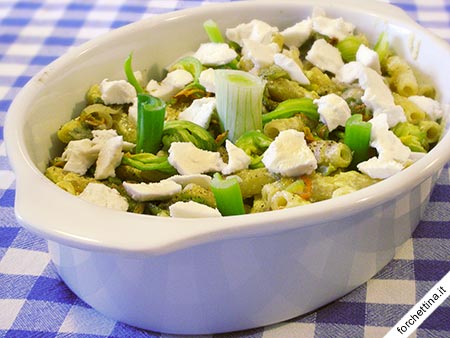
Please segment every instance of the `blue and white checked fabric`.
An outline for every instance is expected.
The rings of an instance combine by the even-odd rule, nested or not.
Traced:
[[[19,227],[14,215],[15,178],[9,166],[3,141],[3,127],[8,108],[17,93],[35,73],[73,46],[120,26],[133,22],[145,17],[189,7],[199,6],[209,2],[227,2],[226,0],[204,1],[146,0],[0,0],[0,337],[174,337],[169,335],[137,329],[107,318],[91,308],[71,292],[58,276],[49,258],[45,241]],[[411,239],[399,248],[393,261],[368,282],[339,300],[310,314],[268,327],[214,336],[219,337],[381,337],[450,270],[450,168],[448,164],[440,176],[423,219]],[[404,9],[411,17],[446,40],[450,42],[450,0],[393,0],[392,3]],[[450,297],[421,325],[412,337],[450,337]]]

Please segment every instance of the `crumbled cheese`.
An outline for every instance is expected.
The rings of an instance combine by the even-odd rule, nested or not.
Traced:
[[[95,179],[100,180],[105,179],[109,177],[115,177],[115,169],[120,165],[123,155],[122,151],[123,141],[123,136],[116,136],[107,140],[103,145],[100,150],[96,164],[95,174],[94,175]]]
[[[344,18],[335,18],[335,19],[327,17],[323,15],[317,15],[312,17],[312,30],[323,35],[340,40],[344,39],[350,35],[352,35],[355,27],[352,23],[344,21]]]
[[[401,141],[389,128],[386,114],[381,114],[368,121],[372,124],[371,133],[371,138],[370,145],[377,150],[379,159],[383,161],[387,161],[394,160],[402,164],[406,163],[406,162],[410,156],[411,152],[410,148],[404,145]]]
[[[243,39],[251,40],[263,44],[269,44],[272,40],[273,34],[278,32],[278,27],[273,27],[266,23],[259,20],[255,19],[247,23],[243,23],[233,28],[228,28],[225,33],[228,39],[237,43],[243,48]]]
[[[211,178],[212,177],[205,174],[194,174],[190,175],[174,175],[168,178],[167,179],[167,180],[171,180],[183,186],[184,187],[187,185],[192,183],[200,186],[204,188],[209,188],[210,186]]]
[[[206,91],[211,93],[215,93],[216,89],[215,88],[215,72],[214,68],[207,68],[200,73],[199,79],[199,83],[204,87]]]
[[[131,120],[135,123],[137,123],[137,95],[133,100],[131,105],[128,108],[128,115]]]
[[[124,104],[131,103],[136,95],[136,91],[134,87],[130,83],[125,80],[117,80],[109,81],[108,79],[104,79],[100,84],[101,98],[105,104],[109,105],[112,104]]]
[[[392,160],[384,161],[376,157],[373,157],[368,160],[360,163],[357,166],[358,170],[374,179],[384,179],[389,177],[399,172],[403,169],[403,165],[396,161]]]
[[[362,89],[364,89],[364,94],[361,98],[362,102],[373,112],[373,116],[375,117],[380,114],[386,114],[388,119],[387,121],[390,128],[394,127],[397,123],[406,121],[406,117],[403,108],[400,106],[395,104],[393,96],[388,86],[384,81],[383,77],[374,70],[365,66],[364,69],[359,79],[359,83]]]
[[[328,71],[332,73],[336,74],[344,64],[340,51],[335,47],[327,42],[323,39],[317,39],[313,44],[311,48],[306,55],[306,59],[314,65],[323,71]]]
[[[226,64],[230,62],[235,59],[237,55],[236,51],[229,47],[229,45],[225,43],[218,43],[210,42],[208,43],[202,43],[198,49],[193,56],[199,60],[203,65],[208,66],[218,66]]]
[[[100,183],[96,183],[90,182],[85,188],[82,193],[78,196],[82,199],[97,205],[100,206],[118,210],[123,211],[127,211],[129,206],[126,198],[119,193],[116,189],[112,188]]]
[[[364,45],[365,44],[361,44],[357,51],[356,56],[356,61],[359,62],[365,66],[374,69],[377,73],[381,74],[381,70],[379,58],[378,53]]]
[[[413,96],[409,96],[408,99],[418,106],[418,107],[426,113],[430,118],[431,119],[435,121],[443,117],[443,110],[439,102],[435,100],[425,96],[421,96],[415,95]]]
[[[222,216],[218,210],[197,202],[191,201],[185,202],[179,201],[169,206],[170,217],[188,218],[219,217]]]
[[[283,36],[285,45],[291,47],[299,47],[308,39],[311,34],[312,30],[312,20],[309,18],[299,22],[292,26],[287,28],[279,33]]]
[[[310,83],[309,79],[306,77],[301,68],[293,59],[284,54],[280,53],[276,53],[274,56],[274,63],[280,67],[288,73],[291,79],[303,85],[309,85]]]
[[[146,88],[150,95],[160,98],[163,100],[167,101],[179,91],[185,87],[188,84],[193,81],[193,77],[191,73],[183,69],[177,69],[168,73],[164,79],[159,83],[154,80],[150,80]]]
[[[173,142],[170,147],[168,161],[181,175],[200,174],[204,173],[221,171],[225,165],[221,157],[220,153],[200,149],[190,142]]]
[[[304,137],[304,133],[291,129],[279,132],[279,134],[270,145],[263,155],[262,161],[270,172],[283,175],[284,176],[299,176],[305,174],[311,174],[317,167],[317,161],[313,153],[307,145]]]
[[[235,145],[230,141],[226,139],[225,145],[228,155],[228,162],[226,166],[222,170],[223,175],[228,175],[247,168],[251,162],[251,157],[246,154],[245,151]]]
[[[248,39],[244,39],[242,53],[245,58],[251,60],[257,69],[267,67],[274,63],[274,55],[280,51],[279,45],[275,43],[266,44],[256,41]]]
[[[69,142],[65,150],[62,155],[62,159],[66,161],[66,162],[63,168],[64,170],[76,173],[80,175],[84,175],[89,168],[93,165],[97,158],[98,150],[93,149],[93,144],[91,140],[87,139],[82,139],[80,140],[74,140]]]
[[[123,186],[132,199],[136,201],[143,202],[157,200],[164,200],[169,198],[182,190],[182,186],[174,181],[165,179],[159,182],[153,183],[134,183],[124,182]]]
[[[216,108],[216,97],[205,97],[200,99],[195,99],[188,108],[181,112],[178,117],[179,120],[186,120],[194,123],[206,129],[208,128],[211,118]]]
[[[365,67],[362,63],[355,61],[351,61],[351,62],[344,64],[344,66],[340,68],[335,77],[336,81],[347,84],[350,84],[359,79],[364,71]]]
[[[320,121],[327,125],[329,132],[335,129],[339,126],[345,126],[346,121],[351,115],[351,111],[346,101],[341,97],[333,93],[321,97],[313,101],[318,107],[318,112],[320,115]]]

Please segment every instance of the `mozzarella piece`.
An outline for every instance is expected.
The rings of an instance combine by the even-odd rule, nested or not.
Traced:
[[[90,182],[85,188],[82,193],[78,195],[81,199],[100,206],[118,210],[123,211],[127,211],[129,206],[126,198],[119,193],[116,189],[112,188],[100,183],[96,183]]]
[[[303,85],[309,85],[310,83],[309,79],[306,77],[301,68],[293,59],[284,54],[280,53],[276,53],[274,56],[274,63],[280,67],[288,73],[291,79]]]
[[[199,83],[204,87],[205,87],[206,91],[211,93],[215,93],[216,89],[215,88],[215,72],[213,68],[207,68],[200,73],[199,79]]]
[[[304,137],[304,133],[291,129],[279,132],[279,134],[269,146],[263,155],[262,161],[268,170],[273,173],[280,174],[284,176],[299,176],[305,174],[311,174],[317,167],[317,161],[313,153],[307,145]]]
[[[380,114],[386,114],[388,119],[387,121],[390,128],[394,127],[397,123],[406,121],[406,117],[402,107],[395,104],[393,96],[388,86],[384,81],[383,77],[374,70],[364,66],[364,70],[361,74],[359,81],[361,88],[365,90],[364,94],[361,98],[362,102],[370,109],[372,110],[374,117]]]
[[[207,217],[221,217],[220,212],[216,209],[200,203],[192,201],[185,202],[179,201],[169,206],[170,217],[194,218]]]
[[[283,36],[285,45],[291,47],[299,47],[308,39],[311,34],[312,30],[312,20],[309,18],[299,22],[292,26],[287,28],[279,33]]]
[[[233,28],[228,28],[225,33],[228,39],[237,43],[243,48],[243,39],[251,40],[263,44],[268,44],[272,41],[272,37],[274,33],[278,32],[278,27],[273,27],[266,23],[260,20],[255,19],[247,23],[243,23]]]
[[[252,40],[248,39],[244,39],[243,44],[242,53],[244,57],[252,61],[256,68],[262,68],[270,66],[274,63],[274,55],[280,51],[280,47],[276,43],[264,44],[257,41]]]
[[[207,43],[202,43],[198,49],[193,56],[199,60],[203,65],[210,66],[218,66],[226,64],[230,62],[236,58],[238,54],[237,55],[236,51],[229,47],[229,45],[225,43],[218,43],[211,42]]]
[[[133,100],[131,105],[128,108],[128,115],[131,120],[135,123],[137,123],[137,95]]]
[[[211,177],[207,175],[203,174],[193,174],[191,175],[174,175],[168,178],[167,179],[167,180],[171,180],[183,186],[184,187],[187,185],[192,183],[200,186],[204,188],[208,188],[210,187]]]
[[[101,98],[105,104],[109,105],[112,104],[124,104],[131,103],[136,95],[136,91],[134,87],[130,83],[125,80],[119,80],[109,81],[108,79],[104,79],[100,84]]]
[[[413,96],[409,96],[408,99],[418,106],[418,107],[426,113],[430,118],[431,119],[435,121],[443,117],[443,110],[439,102],[435,100],[428,97],[415,95]]]
[[[66,162],[63,168],[64,170],[76,173],[80,175],[84,175],[91,166],[93,165],[97,158],[98,150],[93,149],[93,144],[91,140],[87,139],[82,139],[80,140],[74,140],[69,142],[65,150],[62,155],[62,159],[66,161]]]
[[[402,164],[406,163],[410,156],[411,152],[410,148],[404,145],[401,141],[389,128],[387,120],[388,119],[386,114],[381,114],[368,121],[372,124],[371,133],[371,138],[370,145],[377,149],[379,160],[386,161],[394,160]]]
[[[311,48],[306,55],[306,59],[314,65],[323,71],[328,71],[332,73],[336,74],[344,64],[340,51],[335,47],[327,42],[323,39],[317,39],[313,44]]]
[[[225,165],[221,157],[220,153],[200,149],[190,142],[173,142],[170,147],[168,161],[181,175],[201,174],[209,172],[214,172],[221,171]]]
[[[182,186],[174,181],[165,179],[159,182],[153,183],[134,183],[124,182],[123,186],[132,199],[136,201],[143,202],[157,200],[164,200],[169,198],[182,190]]]
[[[159,83],[154,80],[150,80],[146,88],[150,95],[160,98],[165,101],[167,101],[173,96],[177,93],[188,84],[193,81],[193,77],[191,73],[183,69],[176,69],[176,70],[169,72],[163,80]]]
[[[206,98],[197,99],[193,100],[193,101],[189,107],[179,114],[178,119],[181,120],[186,120],[194,123],[206,129],[208,128],[211,118],[216,108],[216,97],[204,97]]]
[[[361,44],[357,51],[356,56],[356,61],[359,62],[365,66],[373,69],[379,74],[381,74],[381,68],[378,53],[364,45],[365,44]]]
[[[392,160],[384,161],[376,157],[373,157],[368,160],[360,163],[357,166],[358,170],[374,179],[384,179],[396,174],[403,169],[403,165],[396,161]]]
[[[344,18],[335,18],[335,19],[327,17],[323,15],[317,15],[312,17],[312,30],[326,36],[340,40],[344,39],[349,35],[353,34],[355,27],[352,23],[344,21]]]
[[[122,154],[123,136],[116,136],[107,140],[102,147],[98,155],[94,177],[98,180],[105,179],[109,177],[115,177],[115,170],[120,164],[122,159],[123,153]]]
[[[354,61],[351,61],[351,62],[344,64],[344,66],[340,68],[336,74],[335,79],[339,82],[347,84],[350,84],[354,82],[360,78],[363,72],[365,67],[362,63]]]
[[[330,132],[335,129],[339,126],[345,126],[346,121],[351,115],[351,111],[346,101],[341,97],[333,93],[321,97],[313,101],[318,107],[318,112],[320,115],[320,119],[328,128]]]
[[[228,163],[222,170],[223,175],[228,175],[247,168],[251,162],[251,157],[246,154],[245,151],[238,147],[228,140],[226,140],[225,145],[228,155]]]

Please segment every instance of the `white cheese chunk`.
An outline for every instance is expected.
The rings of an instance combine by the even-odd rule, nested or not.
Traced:
[[[299,22],[294,25],[283,30],[283,31],[279,33],[283,36],[285,45],[291,47],[300,47],[308,39],[311,34],[312,30],[312,20],[309,18]]]
[[[354,61],[344,64],[344,66],[339,69],[335,77],[336,81],[347,84],[350,84],[358,80],[361,76],[363,71],[364,71],[365,67],[362,63]]]
[[[340,51],[335,47],[327,42],[323,39],[317,39],[313,44],[311,48],[306,55],[306,59],[314,65],[323,71],[328,71],[332,73],[336,74],[344,64]]]
[[[351,111],[346,101],[341,97],[333,93],[321,97],[313,101],[318,107],[318,112],[320,115],[320,120],[327,126],[329,131],[335,130],[338,126],[345,126],[346,121],[351,115]]]
[[[131,105],[128,108],[128,115],[131,120],[135,123],[137,123],[137,95],[133,100]]]
[[[243,39],[251,40],[263,44],[268,44],[272,41],[272,37],[274,33],[278,32],[278,27],[273,27],[266,23],[260,20],[255,19],[247,23],[243,23],[233,28],[228,28],[225,33],[228,39],[237,43],[243,48]]]
[[[229,47],[229,45],[225,43],[219,43],[210,42],[206,43],[202,43],[198,49],[194,54],[193,57],[197,58],[203,65],[208,66],[218,66],[226,64],[230,62],[235,59],[237,55],[236,51]]]
[[[398,162],[393,160],[385,161],[380,159],[376,157],[373,157],[368,160],[360,163],[357,166],[358,170],[374,179],[384,179],[394,175],[401,171],[403,169],[403,165]]]
[[[195,99],[188,108],[181,112],[178,117],[179,120],[186,120],[194,123],[206,129],[208,128],[211,118],[216,108],[216,97],[205,97],[200,99]]]
[[[261,68],[268,67],[274,63],[274,55],[280,51],[280,47],[276,43],[264,44],[260,43],[260,42],[248,39],[244,39],[242,53],[244,57],[252,61],[256,68],[260,69]]]
[[[183,186],[184,187],[189,184],[195,184],[200,186],[204,188],[209,188],[210,186],[211,178],[212,177],[205,174],[194,174],[190,175],[174,175],[168,178],[167,179],[167,180],[171,180]]]
[[[134,87],[130,83],[125,80],[117,80],[109,81],[108,79],[104,79],[100,84],[101,98],[105,104],[124,104],[131,103],[136,95],[136,91]]]
[[[291,79],[303,85],[309,85],[310,83],[309,79],[306,77],[301,68],[293,59],[284,54],[280,53],[276,53],[274,56],[274,63],[280,67],[288,73]]]
[[[216,89],[215,84],[215,70],[212,68],[207,68],[200,73],[199,79],[199,83],[204,87],[205,87],[206,91],[211,93],[215,93]]]
[[[120,165],[123,155],[122,151],[123,141],[123,136],[116,136],[107,140],[102,147],[98,155],[94,177],[98,180],[105,179],[109,177],[115,177],[115,168]]]
[[[225,145],[228,155],[228,162],[222,170],[223,175],[228,175],[247,168],[251,162],[251,157],[246,154],[245,151],[235,145],[230,141],[226,139]]]
[[[131,197],[134,200],[142,202],[148,201],[159,200],[164,200],[169,198],[182,190],[182,186],[174,181],[165,179],[159,182],[153,183],[134,183],[124,182],[123,185],[126,191]]]
[[[344,39],[353,33],[355,27],[352,23],[344,21],[344,18],[337,18],[333,19],[322,15],[317,15],[312,17],[312,30],[326,36],[340,40]]]
[[[279,132],[279,134],[270,145],[263,155],[262,161],[268,170],[273,173],[280,174],[284,176],[299,176],[305,174],[311,174],[317,167],[317,161],[313,153],[307,145],[304,137],[304,133],[291,129]]]
[[[225,165],[221,157],[220,153],[216,152],[208,151],[197,148],[195,145],[189,142],[173,142],[170,147],[168,160],[171,165],[182,175],[201,174],[211,172],[217,172],[222,170]]]
[[[371,133],[371,138],[370,145],[377,150],[379,159],[383,161],[389,161],[394,160],[404,165],[409,158],[411,153],[410,148],[404,145],[401,141],[389,128],[386,114],[381,114],[368,121],[372,124]]]
[[[409,96],[408,99],[418,106],[418,107],[426,113],[430,118],[431,119],[435,121],[443,117],[443,110],[439,102],[435,100],[428,97],[416,95],[413,96]]]
[[[89,202],[100,206],[118,210],[123,211],[127,211],[129,205],[125,197],[120,195],[120,194],[116,189],[112,188],[100,183],[96,183],[90,182],[85,188],[82,193],[78,196],[82,199]]]
[[[189,218],[212,217],[221,217],[220,212],[216,209],[200,203],[192,201],[185,202],[179,201],[169,206],[170,217]]]
[[[374,116],[385,113],[387,116],[387,121],[390,128],[394,127],[397,123],[406,121],[406,117],[402,107],[395,104],[393,96],[388,86],[384,81],[382,76],[372,69],[364,66],[364,70],[361,74],[359,81],[361,88],[364,89],[364,94],[361,98],[362,102],[370,109],[372,110]]]
[[[177,93],[188,84],[193,81],[193,77],[191,73],[183,69],[177,69],[168,73],[164,79],[159,83],[154,80],[150,80],[146,88],[149,93],[153,96],[160,98],[165,101],[167,101],[173,96]]]
[[[97,158],[98,150],[93,149],[93,144],[91,140],[87,139],[82,139],[80,140],[73,140],[69,142],[65,150],[62,155],[62,159],[66,161],[66,162],[63,168],[64,170],[76,173],[80,175],[84,175],[89,168],[93,165]]]
[[[374,69],[377,73],[381,74],[381,68],[378,53],[364,45],[365,44],[361,44],[357,51],[356,56],[356,61],[359,62],[365,66]]]

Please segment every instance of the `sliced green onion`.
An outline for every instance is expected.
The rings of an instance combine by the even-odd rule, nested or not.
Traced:
[[[320,115],[319,115],[316,104],[314,104],[313,100],[309,98],[304,97],[300,98],[289,99],[282,102],[278,105],[276,109],[269,113],[263,115],[262,118],[263,125],[275,119],[288,118],[292,117],[297,114],[303,113],[309,118],[315,120],[319,120]]]
[[[374,47],[374,49],[377,53],[379,57],[380,63],[382,63],[389,53],[389,42],[388,37],[386,32],[382,32],[384,33],[381,33]]]
[[[165,113],[166,105],[164,101],[160,99],[147,94],[138,94],[138,107],[137,130],[137,137],[136,152],[139,153],[143,152],[150,153],[156,153],[160,148],[161,141],[164,125]]]
[[[243,200],[240,188],[239,183],[236,177],[231,177],[224,179],[219,173],[215,173],[211,181],[211,189],[214,195],[218,209],[223,216],[238,215],[245,214]]]
[[[340,52],[342,57],[345,62],[349,62],[357,60],[356,59],[356,54],[359,48],[363,43],[363,39],[359,36],[355,36],[351,35],[353,36],[349,36],[342,40],[338,42],[336,46]]]
[[[203,67],[200,61],[196,58],[192,56],[186,56],[177,61],[177,62],[170,67],[170,71],[177,69],[183,69],[191,73],[194,79],[194,83],[198,83],[200,75],[203,69]]]
[[[352,150],[353,154],[352,162],[349,167],[354,169],[358,163],[362,162],[367,160],[369,155],[368,153],[369,149],[371,134],[371,124],[362,120],[362,114],[355,114],[348,118],[345,125],[344,143]]]
[[[228,131],[228,138],[233,142],[238,139],[241,135],[250,130],[258,130],[262,129],[262,101],[265,81],[257,76],[244,71],[235,70],[215,69],[216,95],[216,100],[217,110],[223,129]]]
[[[135,89],[138,94],[143,93],[145,93],[145,91],[141,86],[137,80],[134,74],[132,67],[132,53],[130,53],[124,64],[124,68],[126,76],[128,81]]]
[[[223,37],[219,28],[217,24],[214,20],[210,19],[203,23],[203,26],[211,42],[218,43],[223,43],[224,41]]]
[[[211,134],[204,128],[192,122],[185,120],[169,120],[171,121],[166,121],[163,130],[162,137],[163,149],[168,150],[172,142],[189,142],[194,144],[197,148],[210,151],[215,151],[217,147],[215,140]]]
[[[167,156],[159,156],[149,153],[140,153],[136,154],[125,154],[122,159],[122,163],[129,165],[139,170],[144,171],[158,171],[170,174],[176,174],[177,172],[175,168],[169,163]]]

